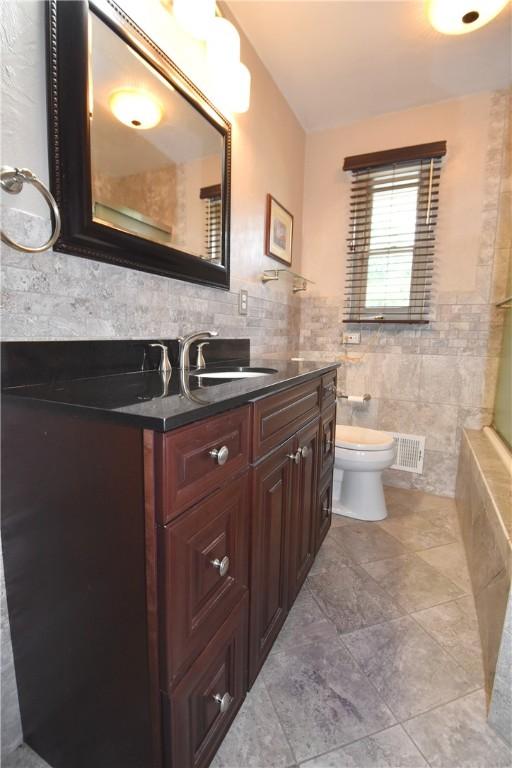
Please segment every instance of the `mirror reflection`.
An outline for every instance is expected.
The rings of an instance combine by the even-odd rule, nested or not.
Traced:
[[[224,138],[207,119],[102,21],[90,13],[90,135],[93,221],[222,265],[222,181],[224,146]]]

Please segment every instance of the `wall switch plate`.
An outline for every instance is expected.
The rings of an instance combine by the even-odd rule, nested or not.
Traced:
[[[245,289],[240,289],[239,296],[239,315],[248,315],[248,291]]]
[[[343,332],[343,344],[360,344],[361,335],[360,332]]]

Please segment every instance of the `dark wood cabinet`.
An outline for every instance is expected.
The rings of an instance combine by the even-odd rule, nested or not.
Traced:
[[[36,411],[19,404],[4,411],[3,538],[11,629],[25,739],[50,765],[82,768],[86,764],[104,768],[207,768],[268,654],[305,579],[330,524],[335,423],[334,372],[329,372],[248,404],[163,434],[54,412],[43,404]],[[26,480],[26,476],[37,479],[37,494]]]
[[[286,617],[288,608],[288,564],[290,513],[292,482],[292,462],[290,458],[294,450],[295,438],[291,438],[256,467],[252,475],[251,564],[251,598],[249,652],[249,680],[252,685]]]
[[[295,446],[296,455],[300,455],[300,460],[294,464],[293,474],[290,530],[289,603],[293,602],[301,587],[312,564],[315,553],[315,515],[317,504],[317,493],[319,428],[318,419],[303,427],[297,434]]]

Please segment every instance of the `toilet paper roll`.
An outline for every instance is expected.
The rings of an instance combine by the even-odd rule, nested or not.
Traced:
[[[365,401],[363,396],[349,395],[347,398],[348,402],[359,403],[364,403]]]

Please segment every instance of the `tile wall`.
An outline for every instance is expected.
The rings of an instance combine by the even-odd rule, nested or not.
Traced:
[[[388,484],[414,488],[447,496],[454,496],[458,452],[463,427],[477,429],[491,422],[502,333],[503,314],[493,305],[505,296],[507,266],[510,256],[510,120],[511,96],[509,92],[499,92],[492,96],[485,173],[485,188],[477,271],[477,290],[458,293],[445,291],[434,294],[431,323],[426,327],[403,326],[346,325],[342,324],[343,306],[341,296],[305,296],[301,302],[300,351],[306,357],[343,360],[338,379],[341,389],[348,394],[371,393],[372,399],[368,405],[354,406],[339,404],[338,422],[426,436],[426,451],[423,475],[389,470],[385,476]],[[342,330],[361,331],[361,345],[341,347]]]

